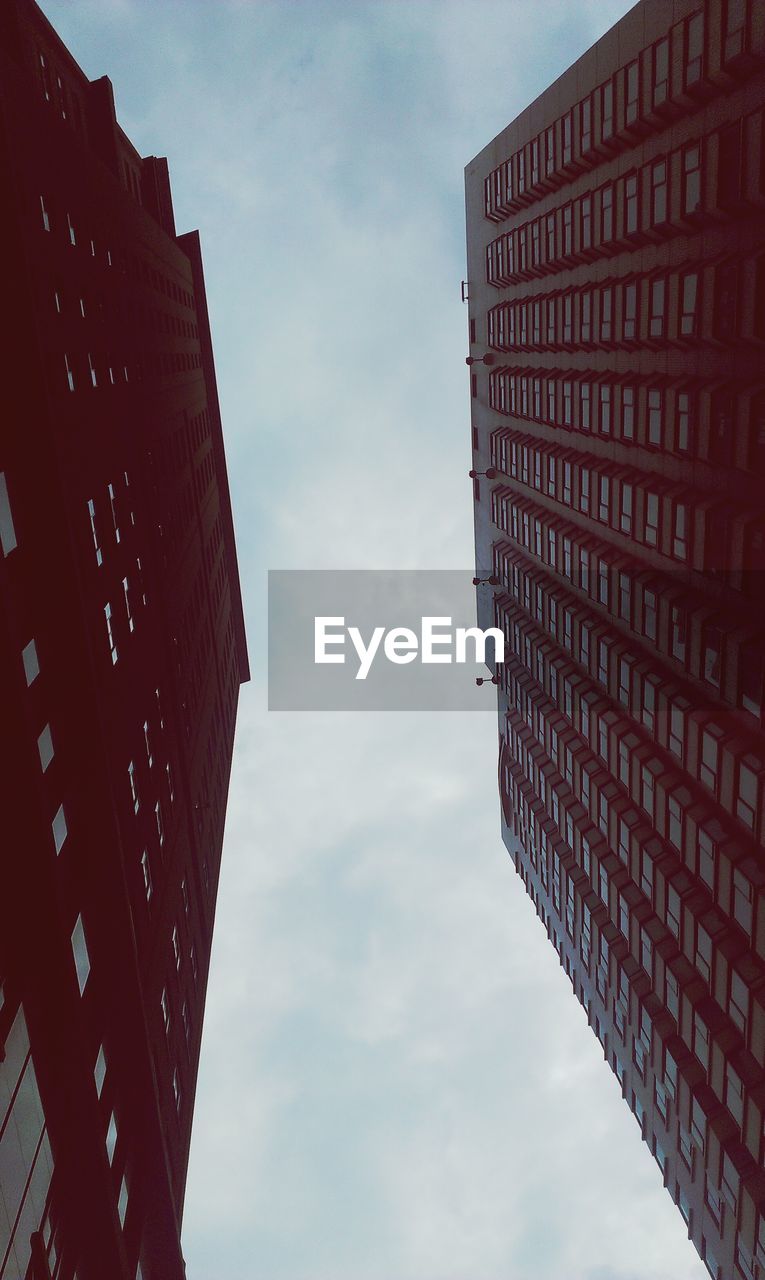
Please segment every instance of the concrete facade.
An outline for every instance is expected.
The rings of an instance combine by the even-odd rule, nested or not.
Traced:
[[[504,628],[511,653],[499,686],[499,770],[503,839],[701,1256],[715,1280],[765,1277],[765,859],[763,639],[765,420],[765,10],[754,3],[643,0],[466,167],[471,400],[477,571],[500,582],[477,587],[479,622]]]

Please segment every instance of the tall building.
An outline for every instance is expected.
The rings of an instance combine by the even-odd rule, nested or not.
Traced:
[[[479,621],[504,628],[509,651],[498,689],[502,829],[508,851],[711,1276],[718,1280],[765,1278],[765,835],[763,710],[765,481],[765,7],[745,0],[643,0],[470,162],[466,173],[474,489]]]
[[[0,700],[2,729],[0,899],[0,1277],[4,1280],[181,1280],[185,1273],[179,1238],[238,690],[249,673],[199,236],[176,235],[166,161],[139,155],[117,123],[109,79],[88,80],[32,0],[4,0],[0,12],[0,237],[3,247],[2,419],[0,423]]]

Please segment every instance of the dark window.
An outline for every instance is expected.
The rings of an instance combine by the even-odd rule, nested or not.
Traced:
[[[710,462],[716,465],[730,465],[733,443],[733,427],[734,405],[733,397],[728,392],[719,392],[712,397],[711,406],[709,456]]]
[[[602,188],[600,193],[601,199],[601,242],[606,243],[612,239],[613,235],[613,186],[610,183]]]
[[[625,339],[635,339],[637,335],[637,287],[635,283],[625,284],[623,291],[623,334]]]
[[[751,642],[742,646],[739,652],[739,691],[738,702],[741,707],[759,720],[761,718],[763,702],[763,671],[764,651],[761,643]]]
[[[704,18],[703,12],[699,12],[687,20],[685,30],[684,59],[684,84],[687,88],[696,84],[701,80],[703,72]]]
[[[727,62],[742,54],[747,46],[747,0],[726,0],[724,15],[723,40],[723,62]]]
[[[697,332],[697,327],[699,308],[699,279],[698,272],[691,272],[682,277],[681,286],[681,310],[679,331],[681,336],[695,336]]]
[[[732,341],[738,334],[738,311],[739,271],[737,263],[725,263],[717,268],[715,279],[714,328],[715,336],[722,341]]]
[[[636,122],[639,116],[640,68],[637,60],[628,65],[626,69],[626,97],[625,116],[626,124],[630,125]]]
[[[665,38],[652,47],[652,107],[657,107],[667,101],[669,94],[669,39]]]
[[[754,471],[760,474],[765,473],[765,392],[752,398],[751,405],[750,428],[749,466]]]
[[[635,172],[625,178],[624,192],[625,210],[625,230],[627,234],[634,234],[638,229],[638,176]]]
[[[701,206],[701,148],[699,143],[695,143],[686,147],[683,153],[683,214],[687,216],[697,212]]]
[[[667,221],[668,211],[668,196],[667,183],[668,167],[665,159],[660,159],[653,163],[651,170],[651,222],[653,226],[661,225]]]
[[[609,81],[601,88],[601,136],[604,141],[612,137],[614,130],[614,102],[613,81]]]
[[[591,150],[592,144],[592,104],[591,99],[589,96],[580,103],[580,132],[581,130],[580,148],[583,155],[587,154]]]
[[[718,203],[720,207],[725,208],[735,204],[740,200],[742,191],[742,121],[736,123],[722,130],[719,137],[718,174]]]

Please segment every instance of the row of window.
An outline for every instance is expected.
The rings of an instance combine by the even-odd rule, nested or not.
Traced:
[[[557,371],[552,375],[503,367],[492,370],[489,379],[489,407],[503,416],[525,419],[563,429],[616,440],[629,447],[635,446],[699,458],[715,466],[735,467],[758,473],[765,471],[765,393],[723,384],[712,389],[702,386],[625,383],[608,373],[595,379],[589,371],[568,376]]]
[[[652,657],[658,650],[672,656],[682,667],[759,722],[763,712],[763,672],[765,668],[765,653],[761,633],[749,629],[737,631],[700,601],[692,609],[687,595],[673,583],[660,583],[654,578],[612,565],[594,546],[578,545],[571,582],[586,597],[590,621],[580,636],[579,660],[589,666],[590,634],[607,622],[613,634],[643,637],[647,642],[645,649],[635,648],[636,659],[645,652],[646,672],[653,666]],[[497,576],[528,613],[555,636],[570,638],[572,623],[564,613],[563,624],[559,626],[558,609],[568,607],[570,613],[581,613],[581,600],[569,592],[554,591],[551,596],[549,576],[534,571],[501,545],[494,549]],[[632,704],[631,683],[625,666],[619,673],[619,702],[628,707]],[[648,692],[643,690],[643,710]],[[682,759],[684,753],[678,749],[675,753]],[[563,548],[565,565],[568,548]],[[613,622],[625,624],[614,629]]]
[[[765,256],[753,260],[729,261],[681,272],[652,272],[644,276],[633,276],[622,282],[612,280],[601,288],[583,287],[560,290],[499,304],[487,313],[487,344],[497,351],[583,349],[684,344],[696,341],[727,343],[743,338],[765,341]],[[702,309],[702,288],[711,300],[711,306]]]
[[[590,974],[594,956],[596,964],[596,991],[607,1004],[613,992],[613,1020],[620,1037],[625,1041],[627,1024],[637,1025],[641,1051],[633,1055],[642,1080],[651,1061],[654,1029],[663,1040],[680,1033],[708,1075],[711,1069],[711,1041],[724,1031],[723,1011],[707,996],[702,1000],[685,974],[682,986],[667,961],[667,937],[658,921],[662,920],[678,946],[671,952],[682,966],[681,947],[689,955],[708,988],[726,991],[726,1011],[735,1027],[746,1036],[750,1002],[748,986],[719,945],[724,939],[724,927],[714,926],[714,913],[696,917],[680,900],[672,881],[683,882],[660,855],[651,869],[650,901],[655,917],[622,867],[610,870],[609,863],[614,861],[605,842],[595,856],[593,838],[570,820],[571,794],[565,790],[560,797],[553,781],[541,779],[530,765],[528,731],[516,721],[508,724],[505,741],[514,764],[505,761],[505,777],[511,782],[513,806],[528,818],[529,808],[535,809],[535,833],[524,844],[543,889]],[[655,943],[661,945],[666,981],[666,1005],[675,1027],[649,1015],[638,992],[652,994],[656,981],[654,970]],[[735,1070],[729,1030],[728,1035],[728,1068],[723,1099],[741,1128],[744,1110],[744,1078]],[[652,981],[648,987],[636,969],[624,966],[627,948],[639,957],[641,968]],[[569,851],[544,833],[547,815],[567,841]],[[761,1067],[747,1069],[746,1087],[754,1088],[763,1080]],[[624,942],[607,939],[604,921],[612,920]],[[722,968],[721,981],[715,981],[715,968]],[[629,1006],[634,999],[636,1018]]]
[[[724,731],[712,716],[720,717],[714,706],[697,708],[682,688],[674,685],[668,693],[665,674],[638,653],[630,637],[617,635],[576,601],[536,582],[532,607],[525,611],[527,583],[502,566],[507,589],[524,609],[524,614],[511,616],[503,605],[499,613],[510,649],[556,701],[571,724],[612,769],[614,776],[635,791],[635,799],[652,819],[655,815],[656,795],[657,778],[680,783],[679,765],[758,840],[763,818],[763,763],[741,737]],[[549,636],[554,640],[560,666],[566,666],[566,652],[577,665],[577,681],[565,677],[559,690],[558,665],[549,658]],[[589,681],[581,682],[581,670],[600,684],[610,700],[593,720],[593,708],[603,696]],[[717,644],[717,627],[703,631],[705,645]],[[633,770],[639,748],[645,757],[638,782]],[[671,754],[661,759],[647,749],[655,743]],[[652,606],[655,615],[659,601],[654,594]],[[620,732],[623,740],[614,746]]]
[[[115,267],[122,273],[154,289],[169,299],[190,310],[194,309],[194,297],[186,288],[171,279],[160,270],[152,265],[143,257],[127,249],[117,252],[108,247],[102,250],[95,239],[78,232],[71,212],[59,206],[50,195],[39,195],[39,214],[42,230],[53,235],[61,231],[65,244],[75,247],[81,244],[86,246],[92,259],[110,267]]]
[[[578,262],[591,261],[653,238],[675,234],[695,223],[702,211],[706,180],[702,165],[702,144],[696,141],[616,178],[497,237],[486,246],[486,282],[500,289],[535,276],[555,273]]]
[[[84,385],[91,388],[116,385],[130,382],[128,366],[115,364],[112,354],[86,352],[74,354],[70,352],[64,354],[63,378],[65,387],[71,392]],[[201,357],[200,353],[156,352],[147,351],[131,366],[135,381],[139,382],[151,377],[169,377],[201,368]],[[61,384],[58,375],[55,380],[57,386]]]
[[[718,45],[709,46],[704,11],[700,10],[675,26],[661,39],[642,50],[637,57],[625,65],[487,175],[484,184],[484,214],[495,223],[614,153],[650,129],[661,129],[676,111],[693,106],[695,96],[709,94],[709,76],[721,68],[745,70],[752,35],[751,12],[746,0],[726,0]]]

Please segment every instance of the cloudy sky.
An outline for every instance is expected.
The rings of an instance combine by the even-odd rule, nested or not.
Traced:
[[[121,123],[142,153],[169,156],[179,230],[201,228],[254,677],[242,698],[183,1236],[189,1280],[636,1280],[699,1280],[706,1274],[685,1236],[685,1229],[500,841],[493,714],[268,714],[265,709],[265,589],[267,568],[467,568],[472,554],[466,315],[459,296],[464,267],[462,170],[469,159],[630,6],[619,0],[63,0],[43,0],[43,7],[89,76],[111,75]]]

